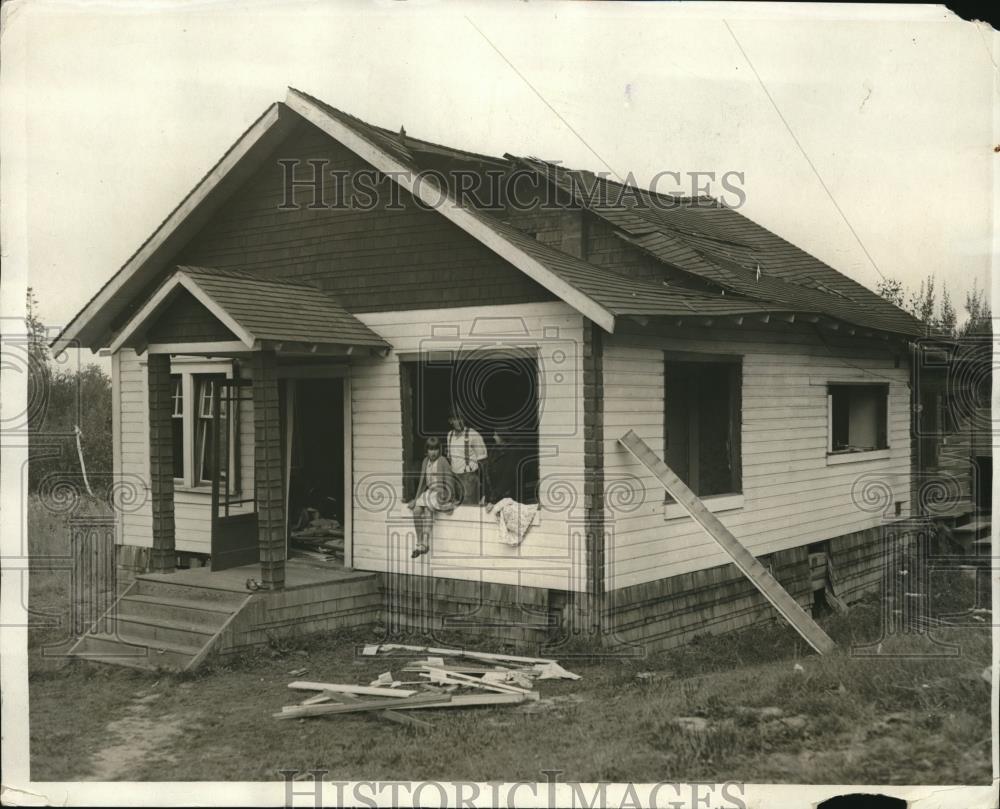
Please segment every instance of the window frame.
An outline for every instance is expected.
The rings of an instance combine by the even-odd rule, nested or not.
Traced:
[[[825,384],[827,403],[827,437],[826,456],[827,464],[830,465],[888,458],[892,450],[889,427],[891,382],[874,382],[870,380],[828,380]],[[865,388],[881,390],[879,419],[882,423],[874,425],[877,442],[880,435],[884,437],[884,445],[860,450],[842,449],[834,449],[835,418],[834,413],[834,388]]]
[[[668,416],[668,365],[684,363],[694,365],[718,364],[730,367],[731,392],[730,401],[730,457],[732,474],[735,480],[736,490],[702,495],[686,481],[684,481],[711,512],[739,510],[744,504],[744,489],[742,441],[743,413],[743,377],[744,355],[677,351],[665,350],[663,354],[663,456],[666,463],[669,443]],[[664,517],[668,519],[688,515],[669,493],[664,494]]]
[[[536,422],[536,486],[540,486],[542,478],[542,421],[545,381],[538,347],[533,345],[495,345],[482,346],[475,344],[468,348],[450,349],[446,348],[415,352],[399,352],[398,358],[401,412],[402,452],[402,490],[404,498],[409,499],[417,485],[412,473],[419,471],[423,451],[415,420],[414,396],[416,392],[415,375],[420,365],[428,365],[432,367],[467,362],[482,362],[514,358],[532,362],[534,367],[535,414]],[[490,435],[482,434],[488,450],[490,445]],[[470,505],[462,504],[460,510]],[[443,454],[448,454],[445,446]]]
[[[200,479],[200,467],[195,467],[197,441],[196,432],[200,418],[200,403],[197,398],[198,394],[197,378],[207,376],[229,379],[234,378],[233,360],[214,361],[199,357],[171,357],[171,376],[181,376],[183,414],[184,468],[182,476],[174,476],[174,490],[211,494],[212,481]],[[237,428],[236,420],[233,421],[227,443],[230,456],[230,468],[236,470],[235,464],[243,460],[236,458],[237,443],[234,433]],[[233,475],[237,482],[243,475]]]
[[[177,457],[172,458],[174,462],[173,475],[175,483],[186,481],[187,459],[185,449],[185,431],[184,426],[185,418],[184,395],[184,376],[180,373],[171,373],[172,393],[173,406],[171,415],[172,421],[172,445],[176,440],[176,435],[173,431],[176,427],[176,422],[180,421],[180,437],[181,451],[180,474],[178,472]],[[172,446],[175,455],[177,448]]]

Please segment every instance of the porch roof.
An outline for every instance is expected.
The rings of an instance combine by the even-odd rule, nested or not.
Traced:
[[[179,265],[172,274],[163,282],[119,333],[111,345],[112,352],[125,345],[144,344],[146,334],[176,295],[185,290],[192,295],[249,350],[260,349],[264,343],[290,343],[323,346],[355,346],[386,350],[390,345],[356,317],[345,310],[332,296],[313,286],[293,282],[258,278],[246,272]]]

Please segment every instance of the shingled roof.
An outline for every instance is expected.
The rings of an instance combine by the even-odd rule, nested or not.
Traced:
[[[906,336],[923,335],[924,325],[886,300],[734,210],[706,199],[671,198],[633,187],[623,196],[621,184],[583,172],[575,172],[530,158],[496,157],[444,146],[370,124],[290,87],[286,101],[272,105],[241,137],[115,275],[95,295],[52,343],[56,355],[76,339],[95,350],[117,339],[115,324],[135,299],[167,273],[176,250],[305,118],[415,194],[412,179],[435,160],[455,160],[471,167],[529,168],[574,197],[571,202],[612,225],[617,236],[664,266],[663,279],[640,279],[570,254],[538,240],[494,212],[458,204],[450,193],[435,209],[541,285],[610,332],[618,316],[735,316],[755,314],[801,314],[848,323],[869,330]],[[579,192],[590,183],[600,183],[605,193],[595,202]],[[240,302],[244,318],[253,318],[254,300]],[[673,283],[678,273],[698,282]],[[265,334],[269,324],[256,323],[257,332]],[[637,198],[661,204],[635,204]]]
[[[869,329],[911,336],[923,335],[927,327],[900,308],[762,226],[713,199],[672,197],[624,186],[609,179],[531,158],[490,156],[433,143],[373,125],[298,91],[294,91],[415,172],[425,169],[426,156],[443,156],[454,160],[532,170],[558,187],[568,199],[614,226],[619,237],[665,265],[713,283],[720,294],[704,294],[680,287],[643,281],[576,257],[542,243],[495,215],[469,208],[480,222],[539,261],[550,270],[615,315],[672,316],[684,314],[731,315],[759,313],[820,315]]]
[[[323,291],[309,285],[283,281],[262,279],[247,273],[226,269],[179,266],[163,283],[117,337],[116,344],[126,344],[148,329],[167,305],[173,295],[182,288],[191,293],[249,349],[263,342],[370,348],[382,350],[390,345]]]

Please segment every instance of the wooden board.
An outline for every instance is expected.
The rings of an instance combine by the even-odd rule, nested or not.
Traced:
[[[674,499],[725,551],[740,570],[810,645],[820,654],[830,652],[835,648],[835,644],[764,567],[736,538],[675,473],[630,429],[619,441],[628,451],[654,475]]]
[[[289,684],[289,688],[297,690],[326,691],[345,694],[399,698],[407,698],[412,697],[418,693],[412,690],[375,687],[346,684],[325,683],[304,681],[296,681]]]

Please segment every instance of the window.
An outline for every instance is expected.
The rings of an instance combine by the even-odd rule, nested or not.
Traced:
[[[183,399],[183,380],[181,375],[171,375],[173,407],[172,412],[172,422],[173,476],[178,479],[183,479],[185,475],[184,460],[184,429],[183,420],[184,416]]]
[[[197,403],[195,431],[195,468],[197,475],[196,483],[210,483],[212,479],[212,454],[215,449],[215,422],[213,418],[215,402],[215,398],[219,393],[218,382],[226,378],[220,375],[200,375],[194,375],[196,399]],[[220,458],[228,458],[227,437],[224,430],[220,438],[219,448]],[[225,399],[220,404],[220,420],[226,424]],[[225,463],[220,464],[224,478],[225,472]]]
[[[741,493],[741,365],[738,359],[703,361],[674,360],[668,357],[665,362],[665,459],[668,466],[700,497]]]
[[[212,454],[214,450],[216,423],[212,418],[218,394],[232,388],[225,388],[220,384],[228,378],[239,379],[239,367],[234,363],[180,359],[172,359],[171,389],[172,405],[172,453],[174,468],[175,486],[208,488],[212,482]],[[227,396],[219,400],[220,423],[228,426],[219,437],[221,481],[228,482],[232,492],[238,492],[241,483],[240,466],[242,459],[239,436],[240,426],[240,407],[233,407],[232,414],[227,414]],[[249,391],[248,387],[241,396],[244,402],[248,400]]]
[[[847,453],[871,451],[888,448],[887,433],[887,409],[888,385],[876,384],[829,384],[828,390],[829,436],[828,449],[829,453]]]
[[[427,438],[437,436],[447,446],[450,412],[455,405],[461,409],[468,426],[480,433],[487,447],[487,474],[493,486],[509,490],[513,499],[523,503],[536,503],[539,477],[538,421],[539,417],[537,359],[532,351],[513,349],[502,352],[493,351],[457,360],[452,352],[444,352],[439,360],[433,357],[400,362],[404,451],[404,492],[407,499],[415,493]]]

